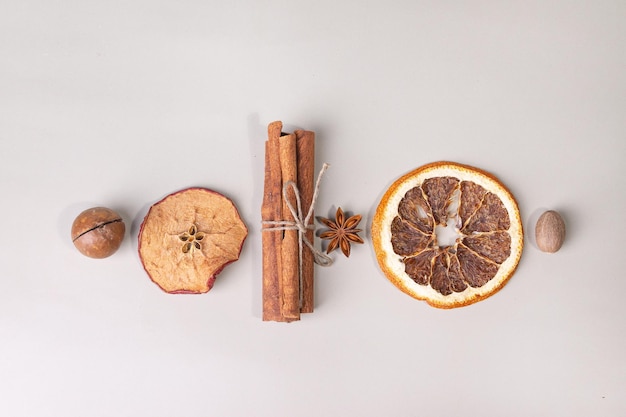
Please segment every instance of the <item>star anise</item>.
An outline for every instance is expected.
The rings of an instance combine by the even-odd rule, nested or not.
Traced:
[[[351,243],[364,243],[363,239],[357,234],[363,230],[356,228],[362,217],[361,215],[355,215],[346,219],[343,210],[339,207],[337,210],[334,222],[326,218],[319,218],[319,221],[330,229],[320,234],[320,239],[330,239],[327,249],[328,254],[339,247],[346,257],[350,256]]]

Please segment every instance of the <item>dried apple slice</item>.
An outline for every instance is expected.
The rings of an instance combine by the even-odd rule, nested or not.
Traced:
[[[140,258],[144,268],[151,280],[167,293],[206,293],[211,289],[217,276],[225,266],[238,259],[248,231],[232,201],[219,193],[205,188],[190,188],[169,195],[151,207],[140,228],[138,249]]]

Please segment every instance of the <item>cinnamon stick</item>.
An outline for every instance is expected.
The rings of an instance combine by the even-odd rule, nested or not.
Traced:
[[[301,198],[303,215],[306,216],[313,200],[315,175],[314,171],[315,167],[315,133],[311,131],[297,130],[295,131],[297,146],[297,175],[298,179],[297,183]],[[312,313],[314,309],[314,257],[310,250],[305,249],[302,255],[302,259],[301,306],[300,313]],[[314,243],[314,229],[307,231],[305,237],[309,242]],[[314,225],[314,216],[312,213],[311,220],[311,224]]]
[[[282,254],[281,250],[282,232],[262,232],[263,284],[262,288],[263,312],[263,321],[284,321],[281,311],[282,297],[281,285],[282,265]],[[268,139],[265,145],[265,166],[264,195],[261,210],[262,221],[282,221],[282,179],[279,152],[279,139],[282,128],[282,122],[273,122],[268,127]]]
[[[299,239],[297,230],[285,230],[283,236],[281,247],[282,266],[281,280],[282,300],[281,311],[282,317],[288,320],[300,320],[300,286],[299,263]],[[280,164],[283,188],[288,182],[292,182],[297,185],[298,178],[297,169],[297,155],[296,138],[295,134],[284,134],[279,140]],[[294,222],[295,219],[290,210],[284,197],[283,196],[282,213],[283,220],[287,222]],[[286,191],[286,196],[296,210],[296,198],[293,188],[289,187]]]

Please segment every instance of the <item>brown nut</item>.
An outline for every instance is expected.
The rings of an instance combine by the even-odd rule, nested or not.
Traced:
[[[86,210],[79,214],[73,223],[71,233],[72,239],[75,246],[83,255],[93,258],[101,259],[109,256],[116,252],[122,243],[125,232],[125,225],[121,217],[113,210],[103,207],[95,207]]]
[[[553,253],[558,251],[561,247],[565,238],[565,224],[559,213],[553,210],[550,210],[543,213],[538,219],[535,230],[536,243],[540,250],[544,252]]]

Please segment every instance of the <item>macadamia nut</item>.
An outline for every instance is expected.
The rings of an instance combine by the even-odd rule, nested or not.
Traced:
[[[121,244],[125,233],[125,225],[121,217],[113,210],[103,207],[95,207],[86,210],[79,214],[73,223],[71,233],[72,239],[75,246],[83,255],[93,258],[99,259],[108,257],[117,251]]]

